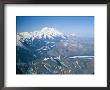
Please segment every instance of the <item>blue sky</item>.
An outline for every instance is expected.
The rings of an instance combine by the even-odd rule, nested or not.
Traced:
[[[66,33],[74,33],[78,36],[93,37],[94,35],[94,16],[16,16],[16,28],[17,32],[30,32],[40,30],[44,27],[52,27],[57,29],[58,31]]]

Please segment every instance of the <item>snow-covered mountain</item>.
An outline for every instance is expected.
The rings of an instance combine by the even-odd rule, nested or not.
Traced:
[[[34,74],[32,73],[41,74],[77,74],[84,73],[89,74],[94,73],[93,68],[94,70],[93,64],[94,66],[93,59],[95,58],[90,59],[86,58],[72,58],[70,57],[79,56],[94,56],[94,43],[93,38],[86,38],[78,37],[73,33],[69,33],[63,34],[65,33],[60,32],[54,28],[45,27],[41,29],[42,30],[31,32],[23,32],[17,33],[16,38],[17,39],[16,46],[16,61],[17,69],[18,69],[24,74]],[[18,74],[20,73],[19,71]]]
[[[24,42],[26,40],[32,40],[33,41],[35,39],[50,39],[59,38],[57,37],[64,39],[66,38],[63,33],[62,33],[58,31],[54,28],[45,27],[43,28],[39,31],[29,32],[25,32],[17,33],[17,45],[21,45],[21,42]]]
[[[65,38],[63,34],[64,33],[62,33],[58,31],[54,28],[44,27],[42,30],[37,33],[38,38],[43,38],[41,37],[46,38],[53,39],[55,37],[60,37]]]
[[[55,29],[57,28],[53,28],[45,27],[41,29],[42,30],[31,32],[23,32],[17,33],[17,38],[16,36],[17,39],[16,46],[24,47],[24,48],[26,47],[22,44],[25,43],[25,42],[29,44],[36,43],[36,41],[43,40],[44,41],[45,40],[49,40],[50,43],[50,39],[52,41],[58,40],[57,41],[64,39],[66,39],[66,36],[62,33],[57,30]]]

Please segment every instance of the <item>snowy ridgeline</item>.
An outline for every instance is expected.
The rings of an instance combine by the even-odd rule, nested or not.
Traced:
[[[26,64],[28,63],[17,63],[18,67],[20,67],[20,68],[24,75],[25,74],[94,74],[94,59],[93,57],[89,58],[91,57],[79,58],[81,57],[77,58],[69,58],[71,57],[67,58],[65,58],[58,56],[60,57],[52,58],[54,57],[46,58],[42,59],[44,60],[35,60],[30,63]]]
[[[22,41],[22,42],[27,39],[33,39],[31,40],[38,39],[43,39],[41,38],[48,39],[46,38],[50,39],[54,39],[54,37],[58,37],[65,38],[64,34],[58,31],[54,28],[52,28],[44,27],[43,29],[39,31],[29,32],[25,32],[17,33],[17,42]]]
[[[94,59],[94,56],[73,56],[73,57],[68,57],[68,58],[71,58],[71,59],[73,58],[74,60],[75,58],[86,58],[86,59]],[[60,56],[59,57],[53,58],[53,57],[50,57],[50,58],[44,58],[44,61],[49,60],[49,59],[52,59],[52,58],[54,59],[59,59],[60,60]],[[67,58],[67,57],[66,58]]]

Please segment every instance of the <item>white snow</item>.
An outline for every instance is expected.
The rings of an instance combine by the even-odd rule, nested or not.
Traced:
[[[58,37],[65,38],[64,34],[56,30],[56,28],[53,28],[45,27],[41,29],[42,30],[31,32],[23,32],[17,33],[17,45],[20,46],[18,45],[22,46],[20,45],[21,43],[19,42],[24,42],[24,40],[26,40],[31,39],[32,41],[36,38],[41,39],[42,38],[47,39],[45,38],[51,39],[55,39],[53,38]]]
[[[95,57],[93,56],[74,56],[72,57],[68,57],[71,58],[87,58],[91,59]]]
[[[44,58],[44,61],[48,60],[50,58]]]
[[[63,36],[63,33],[62,33],[58,31],[54,28],[45,27],[41,29],[42,30],[38,32],[38,38],[42,38],[43,35],[43,38],[47,38],[48,36],[49,39],[54,37],[57,36]]]

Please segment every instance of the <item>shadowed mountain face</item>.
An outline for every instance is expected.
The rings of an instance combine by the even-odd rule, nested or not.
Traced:
[[[73,34],[69,35],[66,35],[62,33],[57,31],[56,29],[52,28],[44,27],[41,31],[37,32],[25,32],[17,33],[16,53],[16,61],[17,71],[18,69],[17,74],[21,74],[22,71],[22,74],[93,74],[94,72],[94,39],[90,37],[78,37]]]

